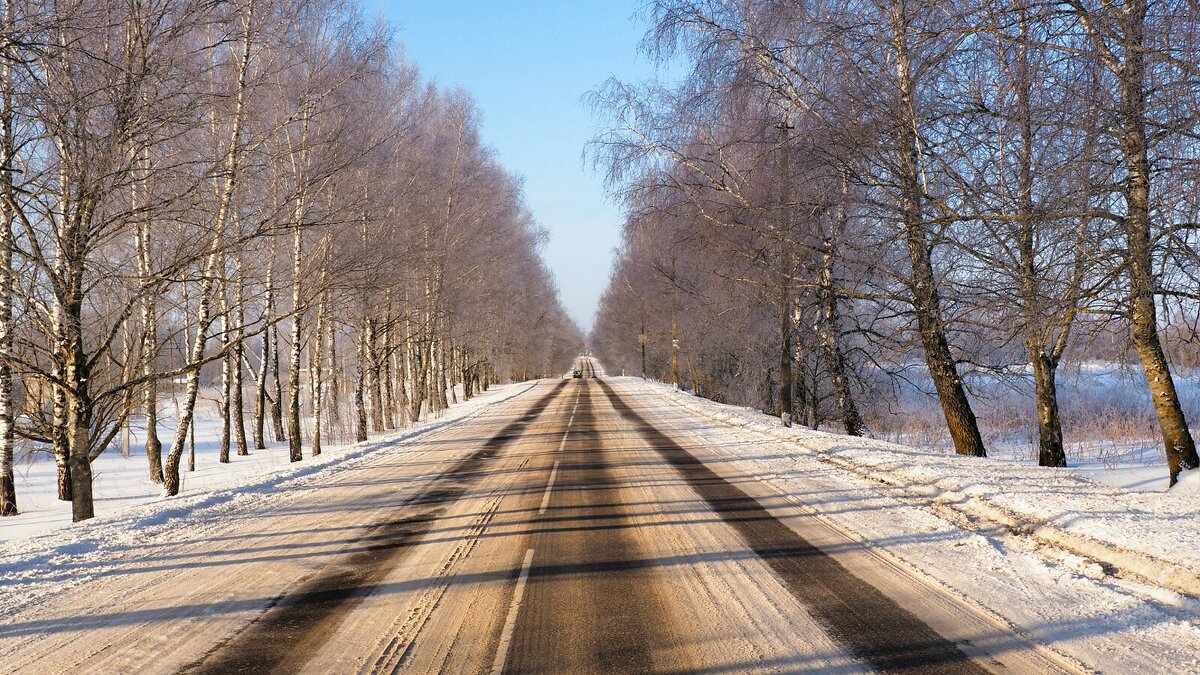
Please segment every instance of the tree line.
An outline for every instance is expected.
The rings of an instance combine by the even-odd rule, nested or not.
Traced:
[[[149,479],[177,495],[184,459],[194,468],[196,409],[202,388],[213,389],[222,421],[219,462],[286,439],[292,462],[318,453],[331,436],[359,440],[437,412],[498,382],[542,376],[565,366],[582,342],[538,253],[545,236],[525,205],[520,179],[503,168],[479,136],[479,114],[467,93],[425,82],[382,21],[369,20],[348,0],[88,0],[3,2],[0,28],[0,514],[17,514],[14,450],[50,453],[58,465],[58,497],[70,502],[75,521],[93,517],[92,463],[136,426],[144,432]],[[158,422],[167,399],[174,402],[175,430],[163,440]]]
[[[607,123],[589,152],[627,208],[624,238],[591,340],[609,366],[646,371],[715,398],[772,408],[786,424],[838,421],[852,436],[867,433],[864,417],[880,378],[917,378],[932,385],[956,453],[986,455],[965,374],[1013,374],[1031,379],[1040,465],[1066,466],[1057,378],[1062,363],[1134,355],[1153,400],[1172,485],[1181,472],[1200,465],[1170,361],[1192,363],[1197,339],[1198,165],[1200,150],[1200,4],[1167,0],[764,0],[759,2],[656,0],[649,4],[645,51],[682,75],[671,82],[607,82],[590,96]]]

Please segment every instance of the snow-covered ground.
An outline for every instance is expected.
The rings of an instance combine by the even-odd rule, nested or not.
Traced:
[[[637,378],[613,378],[620,392],[639,401],[648,420],[678,440],[692,437],[689,447],[729,480],[752,478],[765,488],[755,496],[766,505],[781,499],[809,510],[814,517],[929,588],[921,598],[946,594],[990,620],[997,630],[1012,630],[1089,672],[1200,672],[1200,519],[1195,518],[1199,471],[1170,493],[1126,490],[1099,483],[1070,471],[1037,468],[1007,460],[968,458],[801,428],[783,429],[776,418],[749,409],[719,404]]]
[[[1128,490],[1092,480],[1075,470],[1045,469],[1009,459],[966,458],[879,441],[779,426],[777,419],[753,410],[719,404],[637,378],[608,379],[651,422],[791,524],[812,518],[835,531],[834,555],[842,555],[855,546],[914,580],[913,603],[941,596],[979,615],[988,640],[1010,631],[1073,671],[1200,673],[1200,519],[1195,518],[1200,472],[1193,472],[1173,491]],[[75,610],[66,590],[92,582],[140,588],[146,604],[174,613],[174,569],[161,562],[181,555],[169,546],[196,547],[194,566],[209,568],[217,585],[227,569],[211,564],[212,548],[231,528],[264,529],[274,537],[319,539],[340,521],[309,523],[311,513],[324,514],[328,486],[355,493],[355,507],[338,516],[365,527],[396,499],[375,497],[361,477],[382,460],[404,462],[403,481],[381,483],[410,492],[433,467],[447,466],[476,442],[512,418],[518,401],[496,406],[538,384],[498,388],[448,411],[437,420],[360,444],[328,449],[322,457],[293,466],[279,447],[224,466],[215,463],[211,439],[204,444],[183,496],[164,500],[143,477],[145,458],[110,456],[99,480],[101,516],[85,524],[66,524],[66,508],[52,499],[53,467],[48,465],[43,488],[58,519],[36,511],[0,523],[7,543],[0,544],[0,614],[27,617],[8,632],[16,640],[24,629],[38,639],[59,640],[34,613],[57,617]],[[280,588],[253,592],[227,588],[237,621],[249,622]],[[207,620],[214,602],[199,585],[190,591],[204,601],[186,623],[172,624],[181,636]],[[262,566],[294,576],[316,564],[307,553]],[[260,551],[303,546],[290,540],[264,548],[254,545],[229,565],[255,564]],[[281,529],[253,524],[263,505],[290,525]],[[143,587],[133,573],[161,575],[163,588]],[[24,536],[13,538],[8,527],[25,528]],[[335,541],[323,555],[336,555]],[[395,442],[416,435],[411,445]]]
[[[304,446],[305,459],[299,463],[291,463],[286,442],[267,442],[267,449],[250,451],[249,456],[238,456],[231,450],[229,463],[223,464],[218,461],[221,420],[201,401],[196,422],[195,471],[188,471],[186,454],[181,464],[181,496],[175,499],[163,499],[160,485],[150,482],[144,448],[144,427],[133,429],[129,457],[112,447],[93,462],[95,513],[101,519],[118,517],[133,508],[149,504],[159,504],[169,510],[182,500],[193,502],[200,496],[217,494],[221,491],[267,489],[281,480],[325,468],[378,447],[456,420],[485,406],[510,397],[526,389],[528,385],[516,386],[496,386],[468,402],[452,406],[439,417],[375,437],[366,444],[325,444],[321,456],[315,461],[309,456],[310,446]],[[20,458],[15,468],[19,516],[0,519],[0,544],[41,534],[71,525],[71,504],[57,500],[55,463],[47,453],[40,452]],[[174,414],[160,418],[159,433],[164,445],[164,459],[176,426]],[[163,406],[163,413],[172,413],[170,404]]]
[[[1113,486],[1148,491],[1163,491],[1168,486],[1165,459],[1149,393],[1138,368],[1107,362],[1086,362],[1061,369],[1058,384],[1068,462],[1073,472]],[[1004,375],[973,373],[964,376],[990,457],[1036,465],[1037,441],[1031,377],[1027,367]],[[942,413],[923,370],[915,366],[906,381],[888,381],[896,387],[894,400],[871,421],[879,438],[904,445],[953,452]],[[1200,372],[1184,369],[1176,373],[1176,386],[1183,399],[1188,419],[1200,419]]]
[[[1188,476],[1170,491],[1133,490],[1095,481],[1076,468],[1052,469],[1006,459],[961,457],[938,450],[923,450],[878,440],[857,438],[799,427],[783,428],[776,418],[751,409],[720,404],[671,389],[670,385],[640,382],[689,411],[723,423],[737,425],[762,436],[786,441],[796,457],[811,458],[898,489],[911,497],[967,523],[982,522],[1025,534],[1042,543],[1098,563],[1106,571],[1200,598],[1200,519],[1195,516],[1200,492],[1200,471]],[[786,472],[790,458],[782,457],[769,473]],[[1147,467],[1165,473],[1165,466]]]

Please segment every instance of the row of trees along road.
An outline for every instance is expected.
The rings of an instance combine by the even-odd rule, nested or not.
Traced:
[[[59,469],[59,498],[70,501],[75,521],[93,517],[91,463],[135,423],[145,428],[149,477],[174,496],[194,423],[201,383],[213,382],[223,421],[220,460],[286,438],[293,462],[318,453],[330,434],[359,440],[445,408],[457,391],[467,398],[498,380],[528,378],[564,367],[583,339],[563,310],[538,252],[544,235],[525,208],[520,181],[504,170],[478,138],[478,115],[466,94],[426,84],[402,55],[385,24],[365,19],[347,0],[75,0],[43,2],[4,2],[0,22],[0,470],[0,513],[18,512],[13,475],[14,446],[53,454]],[[178,404],[173,435],[159,439],[158,410],[169,393]]]
[[[682,78],[637,86],[612,80],[591,95],[607,123],[590,150],[629,209],[624,242],[591,339],[611,367],[639,368],[636,334],[651,334],[651,374],[690,384],[705,395],[773,408],[785,423],[837,418],[851,435],[865,433],[862,410],[875,374],[906,375],[916,361],[937,395],[955,450],[981,457],[986,451],[963,377],[966,369],[1028,373],[1033,379],[1040,464],[1066,466],[1055,377],[1064,359],[1082,360],[1101,336],[1117,336],[1140,361],[1161,431],[1171,478],[1200,464],[1168,362],[1167,328],[1194,348],[1198,311],[1197,276],[1200,143],[1200,4],[1170,0],[764,0],[760,2],[655,0],[646,9],[652,23],[644,48]]]

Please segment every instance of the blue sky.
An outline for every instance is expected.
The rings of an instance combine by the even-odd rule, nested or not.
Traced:
[[[635,17],[645,0],[565,1],[535,0],[516,2],[472,0],[376,0],[375,7],[398,28],[398,36],[425,76],[447,86],[460,85],[471,92],[483,114],[483,137],[509,169],[523,176],[528,202],[539,222],[550,231],[550,241],[543,254],[555,276],[568,311],[585,331],[590,329],[596,304],[607,282],[613,250],[619,243],[620,209],[605,197],[602,177],[583,164],[582,153],[597,125],[581,97],[611,76],[638,82],[654,75],[654,65],[636,49],[646,27]]]

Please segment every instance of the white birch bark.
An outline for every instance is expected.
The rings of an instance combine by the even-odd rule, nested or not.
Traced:
[[[197,331],[190,348],[188,362],[195,365],[187,375],[183,405],[167,460],[164,478],[164,494],[171,497],[179,493],[179,466],[187,434],[192,425],[199,386],[200,366],[205,349],[210,318],[213,281],[219,257],[222,238],[229,219],[229,213],[238,182],[239,148],[247,78],[251,53],[250,27],[255,11],[254,0],[248,0],[243,21],[244,31],[242,48],[238,65],[237,83],[229,137],[224,160],[225,179],[221,190],[215,224],[203,269],[198,302]]]

